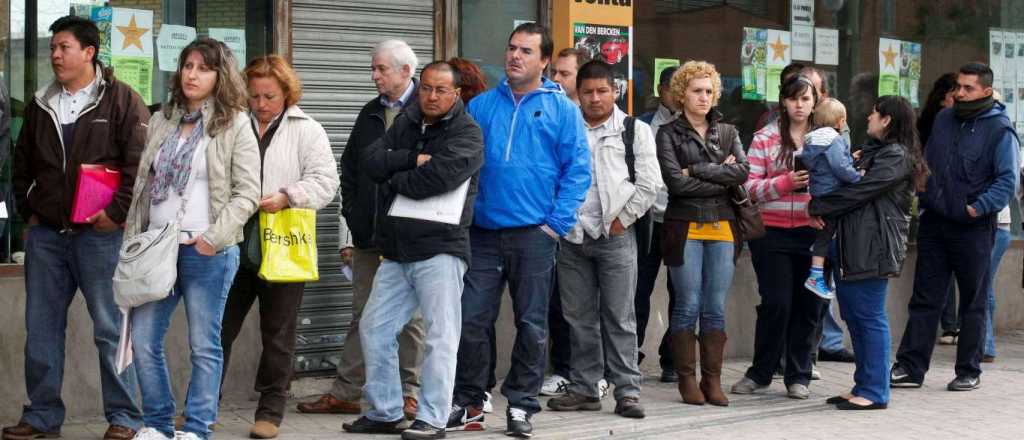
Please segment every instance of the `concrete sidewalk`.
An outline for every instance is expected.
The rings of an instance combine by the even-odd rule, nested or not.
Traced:
[[[944,389],[951,378],[955,347],[939,346],[935,353],[932,369],[923,389],[894,391],[890,409],[883,411],[837,411],[823,402],[825,398],[849,389],[852,384],[853,364],[819,363],[823,379],[812,383],[810,400],[799,401],[786,398],[783,385],[778,380],[766,393],[750,396],[729,395],[733,403],[727,408],[690,406],[681,403],[674,385],[659,383],[651,370],[643,388],[642,401],[647,410],[647,419],[638,420],[624,419],[613,414],[614,401],[608,397],[601,412],[561,413],[546,410],[534,417],[535,439],[649,438],[808,439],[1013,439],[1024,439],[1024,331],[999,336],[999,357],[995,364],[985,364],[981,390],[955,394]],[[294,401],[281,429],[280,439],[394,439],[398,436],[371,436],[346,434],[341,431],[341,422],[352,420],[357,416],[309,415],[294,413]],[[220,423],[214,439],[245,439],[252,420],[254,402],[226,402],[221,408]],[[494,414],[487,415],[488,431],[473,433],[449,433],[449,439],[505,439],[504,401],[496,395]],[[102,420],[69,420],[63,431],[65,439],[99,439],[106,427]],[[727,364],[723,379],[727,386],[740,378],[748,364],[748,360],[734,360]],[[329,381],[316,381],[312,386],[327,388]],[[309,393],[310,382],[305,381],[302,388]]]

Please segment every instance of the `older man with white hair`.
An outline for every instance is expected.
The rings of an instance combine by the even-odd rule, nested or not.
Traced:
[[[362,412],[359,404],[365,379],[365,366],[359,334],[359,324],[362,313],[371,293],[372,283],[382,259],[381,251],[374,247],[372,238],[378,211],[377,185],[359,165],[369,146],[382,137],[398,115],[407,109],[417,106],[416,81],[414,77],[419,61],[408,44],[400,40],[388,40],[377,44],[372,53],[372,77],[379,95],[364,105],[349,136],[340,164],[341,211],[339,217],[340,252],[343,264],[351,266],[353,289],[352,321],[337,369],[338,374],[330,391],[315,401],[298,404],[297,409],[304,413],[358,414]],[[423,320],[417,316],[405,326],[399,337],[399,362],[404,400],[403,412],[408,419],[414,418],[417,410],[416,396],[419,386],[419,365],[423,342]]]

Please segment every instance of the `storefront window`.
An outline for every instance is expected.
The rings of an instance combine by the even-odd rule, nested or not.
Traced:
[[[489,89],[495,87],[504,76],[504,57],[508,35],[521,23],[538,21],[538,0],[516,0],[497,2],[489,0],[462,0],[460,4],[459,45],[461,56],[478,64],[486,76]]]
[[[996,67],[997,85],[1012,120],[1024,123],[1024,105],[1015,105],[1024,95],[1024,72],[1024,58],[1019,66],[1013,60],[1024,55],[1024,0],[992,0],[967,3],[920,0],[811,0],[783,2],[751,1],[690,1],[634,2],[635,40],[635,83],[634,108],[637,114],[656,108],[657,101],[653,94],[656,60],[704,60],[714,63],[722,76],[723,90],[720,107],[727,121],[738,126],[744,145],[748,146],[759,121],[776,103],[744,94],[744,69],[756,80],[762,73],[769,79],[764,88],[778,87],[777,75],[751,68],[751,51],[744,53],[745,28],[767,30],[772,43],[781,42],[786,48],[785,62],[793,61],[819,68],[827,74],[829,94],[846,104],[854,149],[865,142],[866,119],[880,90],[885,94],[901,94],[922,107],[935,80],[945,72],[954,72],[964,63],[980,60]],[[1005,49],[1016,48],[1011,58],[993,61],[990,46],[993,33],[1004,30],[1011,36],[997,42]],[[820,52],[837,40],[838,50]],[[1019,237],[1020,219],[1013,221]]]
[[[167,96],[167,84],[176,66],[166,62],[161,66],[161,50],[175,55],[183,44],[162,46],[158,38],[166,24],[193,28],[198,36],[210,36],[224,40],[240,59],[240,67],[247,59],[272,52],[273,0],[117,0],[113,1],[65,0],[13,0],[0,3],[5,10],[0,10],[0,35],[6,36],[0,47],[4,84],[10,92],[10,106],[12,118],[11,141],[16,142],[26,104],[37,90],[53,80],[53,75],[49,62],[49,27],[56,19],[69,14],[87,16],[97,22],[102,32],[108,33],[110,40],[103,38],[100,58],[105,65],[114,67],[116,77],[132,86],[155,112]],[[0,263],[8,263],[21,248],[21,222],[15,214],[10,186],[10,154],[0,171],[0,191],[9,219],[0,219]],[[167,46],[180,48],[167,50]]]

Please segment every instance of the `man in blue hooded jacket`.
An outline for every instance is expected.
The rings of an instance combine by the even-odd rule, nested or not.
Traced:
[[[917,236],[918,250],[913,293],[909,306],[909,318],[891,375],[893,387],[920,387],[928,369],[934,345],[936,330],[952,274],[956,277],[961,296],[960,311],[962,322],[955,367],[956,378],[946,386],[949,391],[970,391],[980,386],[980,363],[985,337],[987,289],[990,257],[994,241],[997,213],[1008,204],[1018,185],[1019,152],[1018,138],[1002,104],[993,98],[993,71],[983,63],[973,62],[960,67],[957,80],[958,86],[954,108],[942,110],[936,118],[925,152],[925,160],[931,171],[925,192],[919,194],[920,224]]]
[[[484,164],[479,177],[479,191],[475,205],[474,224],[470,232],[471,261],[462,298],[462,328],[452,412],[447,426],[451,430],[482,430],[484,391],[491,368],[489,336],[499,312],[504,284],[508,283],[515,314],[517,333],[512,353],[512,364],[501,390],[508,400],[506,435],[529,438],[532,434],[531,415],[541,410],[537,397],[542,384],[546,358],[548,308],[558,240],[572,229],[576,221],[576,210],[583,201],[590,185],[590,154],[581,113],[558,85],[542,76],[552,57],[553,43],[547,30],[534,22],[519,25],[510,35],[505,55],[505,80],[496,88],[470,101],[469,112],[481,126],[485,142]]]

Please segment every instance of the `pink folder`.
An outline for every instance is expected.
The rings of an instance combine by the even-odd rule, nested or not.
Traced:
[[[82,164],[79,173],[76,192],[70,220],[74,223],[87,223],[87,218],[95,214],[109,205],[120,184],[121,176],[119,171],[102,165],[88,164]]]

